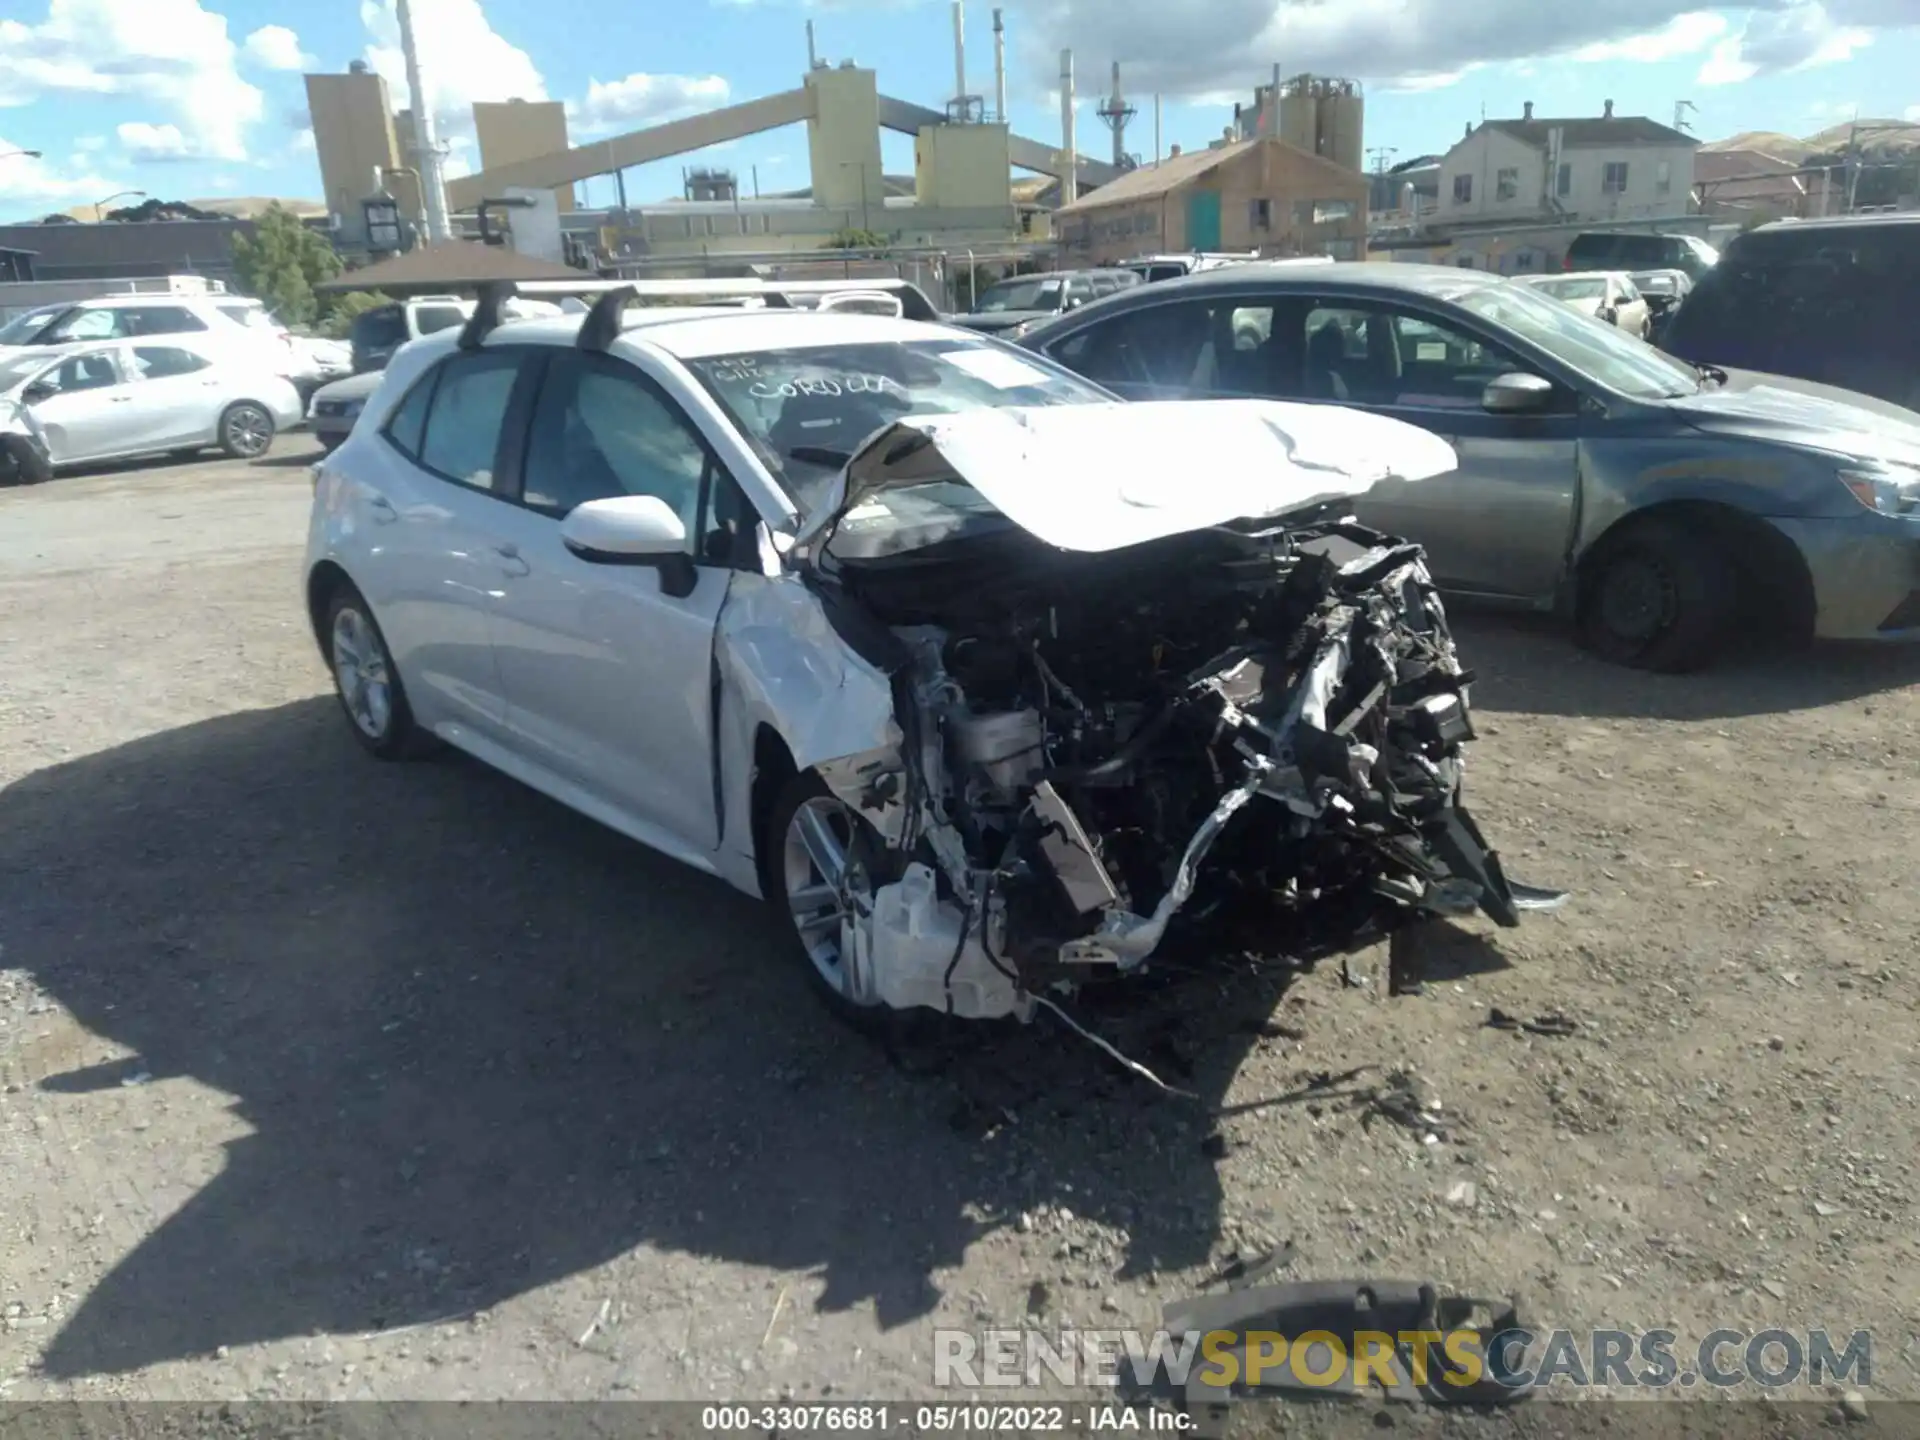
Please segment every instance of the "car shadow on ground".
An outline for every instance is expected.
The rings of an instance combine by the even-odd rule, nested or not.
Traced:
[[[135,1055],[35,1078],[46,1106],[121,1105],[121,1082],[140,1077],[142,1104],[201,1107],[181,1076],[227,1094],[250,1133],[227,1144],[222,1168],[96,1284],[45,1353],[51,1377],[108,1373],[283,1336],[371,1331],[476,1311],[611,1260],[641,1245],[821,1277],[824,1310],[871,1302],[883,1326],[923,1317],[940,1301],[933,1277],[982,1234],[1049,1200],[1129,1230],[1128,1273],[1202,1263],[1221,1230],[1221,1190],[1205,1150],[1212,1105],[1271,1024],[1286,978],[1255,969],[1170,982],[1176,992],[1086,1011],[1121,1044],[1206,1102],[1168,1097],[1056,1028],[971,1028],[887,1047],[849,1034],[817,1005],[766,909],[459,757],[385,766],[360,753],[328,697],[196,723],[32,775],[0,793],[0,872],[26,900],[5,918],[6,955],[91,1031]],[[189,1146],[141,1161],[195,1175],[206,1157]]]
[[[1716,667],[1695,674],[1661,675],[1615,665],[1578,648],[1567,623],[1547,617],[1471,609],[1457,603],[1448,612],[1463,664],[1477,674],[1472,700],[1477,710],[1572,717],[1701,721],[1814,709],[1920,683],[1920,645],[1824,642],[1798,646],[1753,639],[1736,647]]]

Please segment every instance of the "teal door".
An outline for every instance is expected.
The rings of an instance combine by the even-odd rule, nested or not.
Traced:
[[[1218,251],[1221,247],[1221,197],[1218,191],[1196,191],[1189,196],[1187,208],[1187,249],[1195,251]]]

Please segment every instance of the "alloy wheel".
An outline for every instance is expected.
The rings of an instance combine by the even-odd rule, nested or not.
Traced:
[[[779,871],[785,897],[798,938],[818,973],[832,991],[849,1001],[852,980],[842,946],[843,922],[872,912],[872,881],[862,860],[857,817],[837,798],[822,795],[807,799],[795,809],[783,839]]]
[[[226,415],[225,438],[235,452],[249,458],[259,455],[266,450],[272,439],[272,422],[265,412],[254,406],[244,405],[235,407]]]
[[[351,605],[338,611],[332,629],[333,668],[340,696],[351,719],[368,738],[377,741],[385,738],[392,723],[392,691],[389,663],[381,641],[366,617]]]

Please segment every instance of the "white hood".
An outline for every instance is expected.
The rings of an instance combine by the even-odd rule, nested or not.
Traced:
[[[1096,404],[981,410],[908,419],[878,433],[855,455],[796,539],[805,545],[876,489],[958,476],[1010,519],[1049,545],[1081,552],[1107,551],[1246,518],[1266,518],[1362,495],[1383,478],[1414,482],[1452,471],[1458,463],[1450,445],[1422,429],[1388,418],[1341,407],[1249,400],[1210,400]]]

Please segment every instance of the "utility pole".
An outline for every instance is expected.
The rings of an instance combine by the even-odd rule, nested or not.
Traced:
[[[1369,153],[1373,157],[1375,174],[1385,174],[1388,168],[1388,163],[1397,152],[1397,147],[1380,146],[1372,148]]]
[[[429,243],[440,243],[451,239],[442,161],[435,131],[432,102],[422,80],[409,0],[397,0],[397,17],[413,114],[413,161],[421,179]]]
[[[1685,117],[1688,111],[1698,112],[1698,107],[1693,102],[1686,100],[1680,100],[1675,103],[1673,128],[1682,133],[1689,133],[1693,129],[1691,124]]]

